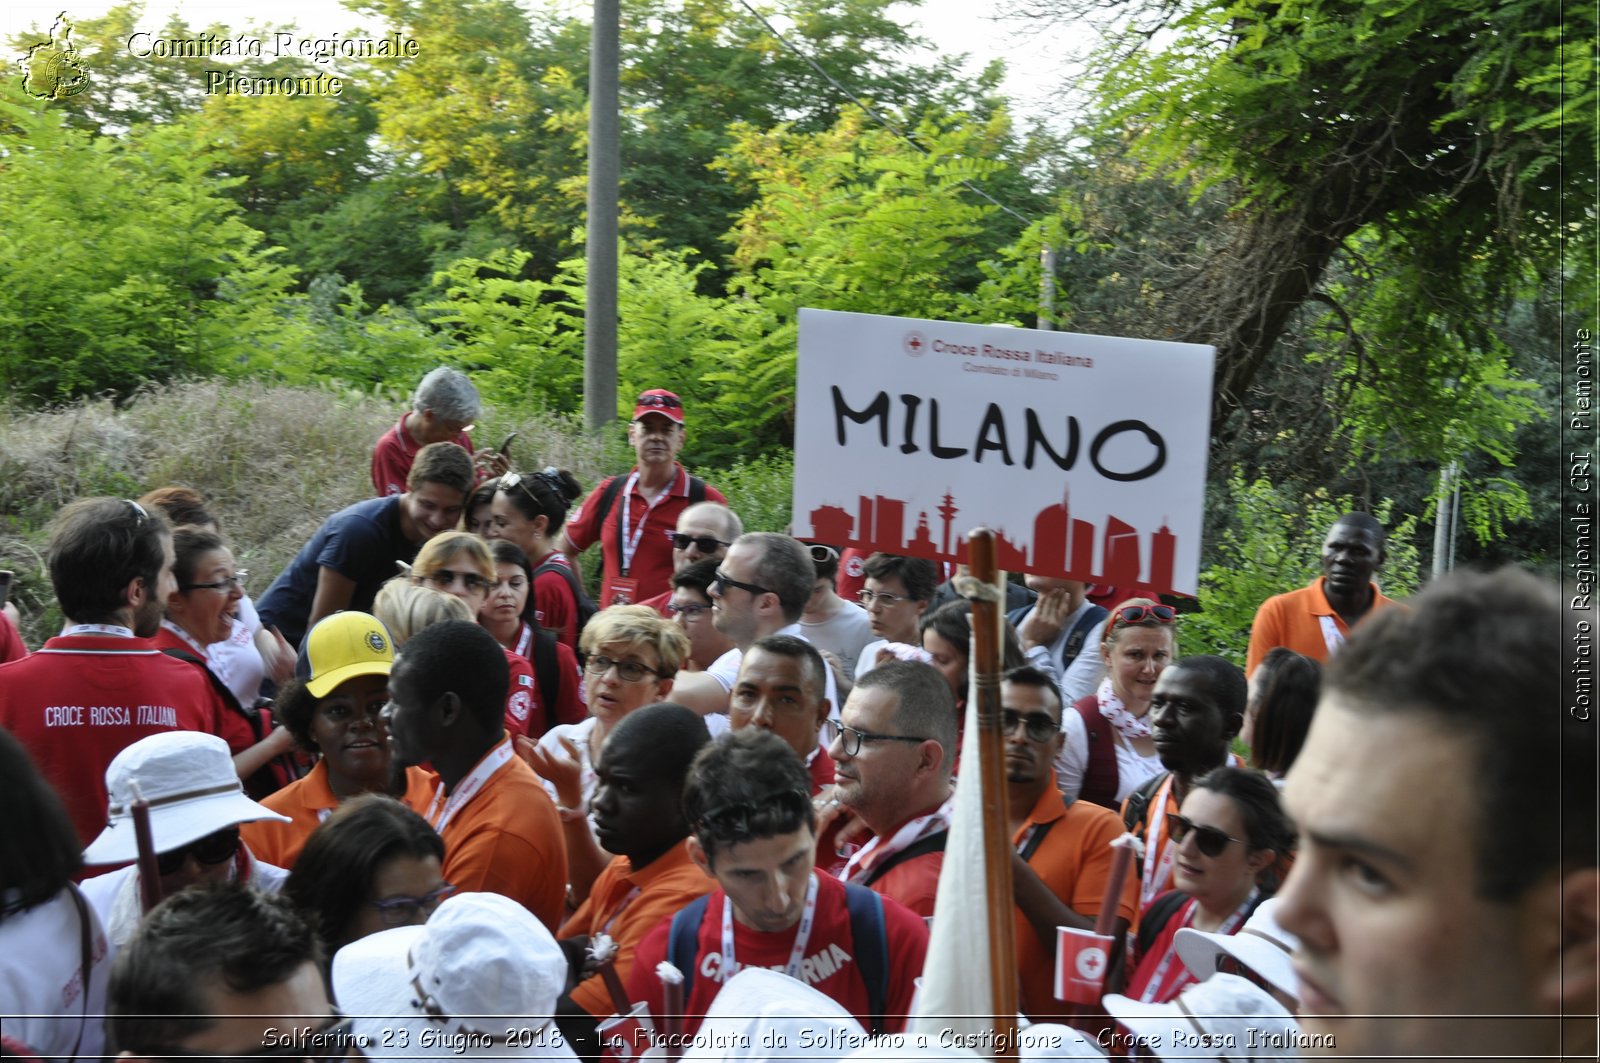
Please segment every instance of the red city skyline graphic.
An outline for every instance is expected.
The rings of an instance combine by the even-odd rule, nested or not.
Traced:
[[[1028,570],[1044,575],[1126,586],[1140,585],[1171,592],[1177,539],[1164,522],[1151,534],[1147,576],[1141,546],[1145,533],[1112,514],[1107,516],[1103,531],[1093,522],[1071,516],[1068,490],[1064,488],[1061,502],[1042,509],[1034,516],[1031,539],[1010,536],[1003,527],[995,529],[998,567],[1010,571]],[[935,539],[927,511],[918,512],[914,534],[905,538],[907,501],[883,496],[859,496],[855,515],[838,505],[821,505],[810,511],[811,539],[831,545],[920,557],[935,561],[966,563],[966,539],[954,532],[954,519],[961,511],[948,489],[935,511],[940,519],[939,537]],[[1097,539],[1100,543],[1101,570],[1094,569]]]

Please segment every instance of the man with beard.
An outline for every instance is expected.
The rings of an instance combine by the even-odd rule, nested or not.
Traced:
[[[1394,603],[1380,592],[1373,579],[1386,559],[1386,534],[1381,524],[1369,513],[1355,512],[1339,517],[1326,534],[1321,553],[1322,575],[1305,588],[1271,597],[1259,607],[1252,626],[1246,665],[1246,673],[1251,675],[1271,648],[1282,646],[1319,661],[1329,661],[1358,622]]]
[[[104,774],[116,755],[135,741],[161,732],[187,730],[215,733],[217,727],[212,690],[202,672],[155,649],[148,640],[158,631],[167,599],[174,591],[172,531],[163,516],[126,499],[92,498],[71,503],[56,517],[46,555],[52,584],[66,621],[62,631],[31,656],[0,666],[0,725],[23,742],[43,778],[60,794],[82,843],[87,845],[106,825],[108,805]]]

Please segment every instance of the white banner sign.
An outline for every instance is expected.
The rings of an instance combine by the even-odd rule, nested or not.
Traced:
[[[997,531],[1002,569],[1189,594],[1197,590],[1214,347],[806,309],[800,312],[793,522],[798,538],[944,561],[965,561],[964,533],[981,524]]]

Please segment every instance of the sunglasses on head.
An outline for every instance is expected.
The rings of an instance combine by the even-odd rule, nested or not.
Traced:
[[[1148,606],[1142,605],[1125,606],[1116,610],[1116,618],[1120,624],[1128,625],[1140,623],[1148,618],[1162,624],[1174,623],[1177,613],[1173,607],[1162,604]]]
[[[719,546],[731,546],[732,543],[709,536],[693,536],[668,530],[665,534],[675,548],[679,550],[687,550],[692,543],[703,553],[710,554],[715,552]]]
[[[807,548],[813,562],[817,564],[827,564],[838,560],[840,555],[834,547],[824,544],[808,544]]]
[[[237,852],[240,842],[240,833],[238,827],[229,827],[201,838],[177,849],[157,854],[158,871],[163,876],[175,874],[183,867],[191,855],[202,865],[217,865],[232,859]]]
[[[657,394],[648,394],[639,396],[636,407],[672,409],[682,409],[681,400],[674,396]]]
[[[1166,817],[1167,834],[1175,844],[1181,844],[1192,830],[1194,834],[1197,846],[1200,852],[1207,857],[1215,857],[1220,855],[1230,843],[1237,842],[1248,845],[1245,839],[1236,838],[1215,827],[1197,825],[1180,814],[1168,813]]]

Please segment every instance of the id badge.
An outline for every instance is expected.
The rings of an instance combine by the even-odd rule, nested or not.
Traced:
[[[635,604],[638,582],[636,578],[620,576],[613,579],[610,586],[610,597],[606,603],[606,606]]]

